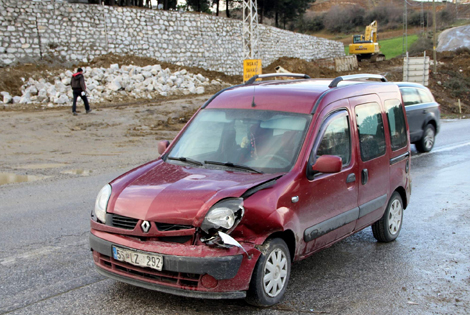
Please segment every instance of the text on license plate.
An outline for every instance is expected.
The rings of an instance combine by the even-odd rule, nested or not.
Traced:
[[[163,258],[161,255],[139,252],[135,251],[121,248],[113,246],[112,248],[113,252],[113,258],[116,260],[127,262],[136,266],[152,268],[161,271],[163,264]]]

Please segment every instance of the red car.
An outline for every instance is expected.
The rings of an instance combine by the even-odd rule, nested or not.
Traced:
[[[378,75],[351,75],[330,80],[310,79],[307,75],[283,74],[297,79],[286,81],[254,81],[258,78],[270,78],[281,74],[267,74],[254,77],[244,84],[223,90],[206,102],[171,143],[159,142],[161,157],[124,174],[105,186],[99,193],[91,219],[90,245],[98,272],[110,278],[153,290],[185,296],[210,299],[245,298],[248,303],[259,306],[268,306],[279,302],[285,293],[291,269],[291,262],[303,259],[370,225],[377,241],[388,242],[395,240],[401,230],[404,210],[410,199],[410,147],[408,126],[399,88]],[[365,80],[370,78],[379,79],[384,82]]]

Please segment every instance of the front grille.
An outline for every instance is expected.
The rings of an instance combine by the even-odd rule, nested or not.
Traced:
[[[99,255],[97,263],[100,267],[106,270],[133,278],[137,278],[145,281],[170,286],[185,289],[193,289],[197,288],[201,277],[201,275],[166,271],[160,271],[152,269],[135,266],[125,262],[118,261],[108,256],[94,252],[94,255]]]
[[[190,225],[173,224],[161,223],[155,222],[156,225],[158,230],[161,231],[171,231],[180,230],[191,229],[194,227]]]
[[[132,230],[134,229],[138,221],[138,219],[131,218],[115,214],[111,214],[111,225],[114,227]]]

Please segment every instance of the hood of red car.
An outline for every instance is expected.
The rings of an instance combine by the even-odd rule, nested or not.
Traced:
[[[159,161],[152,167],[143,167],[144,171],[139,168],[126,174],[118,179],[118,184],[111,183],[113,191],[109,205],[108,212],[128,217],[157,222],[192,225],[197,217],[205,214],[213,204],[222,199],[230,197],[240,197],[247,189],[279,176],[281,174],[259,174],[235,171],[237,172],[218,169],[210,169],[176,165]]]

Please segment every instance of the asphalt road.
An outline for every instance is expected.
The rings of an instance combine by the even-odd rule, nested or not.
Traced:
[[[109,173],[86,177],[51,180],[0,186],[0,314],[206,314],[229,313],[264,314],[386,314],[470,314],[470,248],[467,244],[470,234],[470,120],[444,121],[433,152],[426,154],[413,153],[412,168],[413,190],[410,204],[405,212],[403,229],[397,241],[387,244],[377,243],[368,228],[303,261],[294,264],[286,296],[282,303],[270,309],[259,309],[249,306],[242,300],[200,300],[173,296],[135,287],[103,278],[95,272],[88,244],[89,216],[96,195],[101,186],[124,171],[119,170]]]

